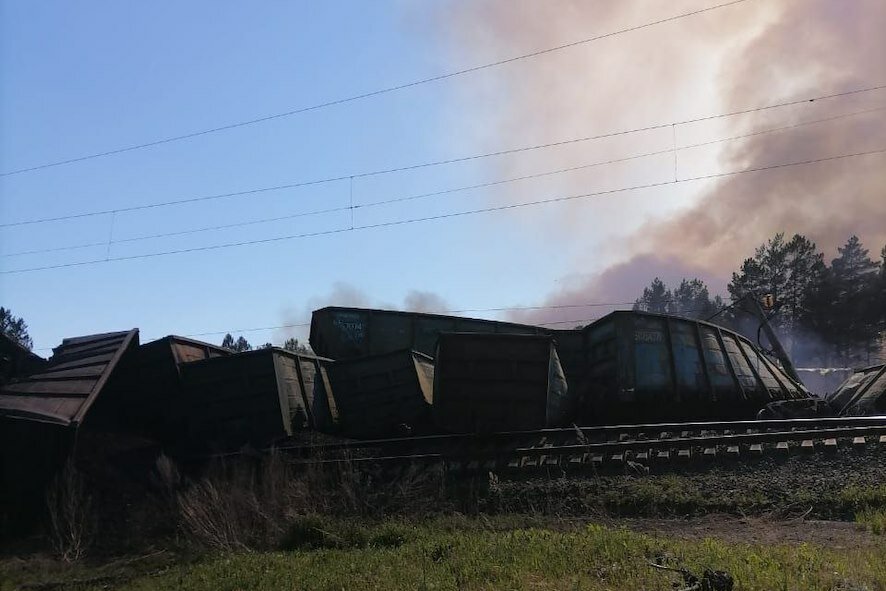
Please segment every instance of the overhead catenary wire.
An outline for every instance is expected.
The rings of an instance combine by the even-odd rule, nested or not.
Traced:
[[[508,311],[520,311],[531,310],[536,311],[596,307],[605,307],[632,306],[636,304],[636,300],[623,302],[597,302],[577,304],[538,306],[521,306],[451,310],[440,310],[421,313],[448,315],[470,313],[482,313]],[[280,325],[211,331],[181,335],[185,337],[197,337],[230,334],[244,334],[288,328],[306,328],[311,326],[311,322],[290,323]],[[605,316],[595,316],[575,319],[541,322],[535,322],[527,325],[541,327],[568,324],[575,324],[591,322],[602,318]],[[706,311],[710,308],[680,309],[677,315]],[[658,303],[670,303],[676,301],[672,298],[662,298]],[[526,324],[521,322],[512,320],[504,320],[500,322]]]
[[[473,312],[485,312],[531,310],[551,310],[567,308],[582,308],[602,306],[610,307],[627,306],[632,306],[638,302],[631,301],[629,302],[592,303],[559,306],[561,305],[543,306],[490,308],[469,310],[444,310],[427,312],[431,314],[441,314],[446,315]],[[311,322],[303,322],[269,326],[192,333],[180,336],[189,337],[200,337],[229,334],[244,334],[289,328],[306,328],[311,326]],[[533,322],[526,325],[530,326],[544,327],[568,324],[576,326],[602,319],[606,315],[563,320],[559,320],[543,322]],[[692,313],[709,311],[709,308],[696,308],[694,309],[682,309],[674,313],[679,316]],[[502,320],[502,322],[522,324],[526,323],[513,320]],[[669,303],[676,300],[670,299],[661,299],[659,303]]]
[[[504,307],[468,310],[440,310],[427,313],[448,315],[455,314],[531,310],[552,310],[568,308],[581,308],[605,306],[610,307],[632,305],[636,302],[616,302],[614,303],[597,303],[579,304],[567,306],[560,306]],[[186,337],[196,337],[229,334],[245,334],[264,331],[277,330],[288,328],[306,328],[310,326],[311,322],[301,322],[299,323],[290,323],[279,325],[210,331],[180,335]],[[537,326],[542,326],[586,321],[590,319],[585,318],[580,320],[555,321],[535,324]]]
[[[436,310],[421,313],[452,315],[473,313],[508,312],[576,309],[603,307],[616,308],[622,306],[634,306],[639,300],[614,302],[590,302],[567,304],[558,304],[527,306],[516,306]],[[277,325],[208,331],[178,335],[189,338],[228,334],[241,334],[290,328],[306,328],[311,326],[310,321],[295,323],[288,323]],[[530,324],[530,326],[546,326],[566,324],[576,324],[590,322],[603,318],[603,316],[595,316],[575,319],[554,321]],[[679,315],[709,311],[705,308],[681,309],[675,313]],[[664,297],[656,300],[656,304],[666,304],[678,302],[674,297]],[[43,351],[52,350],[52,346],[34,349]],[[719,313],[739,302],[734,303],[721,309]],[[151,337],[148,341],[163,337]],[[522,323],[513,320],[501,322],[511,322]]]
[[[675,148],[668,148],[628,156],[525,175],[470,185],[359,204],[353,203],[353,180],[349,184],[349,205],[313,210],[278,216],[211,226],[137,236],[112,240],[111,244],[128,243],[244,227],[331,213],[350,211],[352,228],[354,224],[353,218],[355,210],[411,201],[501,185],[609,165],[670,153]],[[805,126],[824,123],[869,113],[886,110],[886,105],[877,107],[830,116],[723,138],[675,147],[677,151],[693,149],[710,145],[794,129]],[[101,246],[105,246],[107,242],[88,242],[79,244],[6,253],[0,253],[0,257],[8,257],[41,254]]]
[[[576,309],[595,307],[612,307],[634,305],[637,301],[623,301],[621,302],[590,302],[574,304],[560,304],[537,306],[518,306],[440,310],[427,312],[431,314],[456,314],[516,311],[530,311]],[[290,328],[302,328],[310,326],[310,322],[301,322],[299,323],[289,323],[278,325],[209,331],[179,335],[185,337],[195,337],[228,334],[238,334]],[[550,324],[556,324],[589,321],[600,317],[575,320],[559,321],[538,324],[544,326]],[[666,303],[674,301],[673,298],[661,298],[660,302]],[[34,350],[52,350],[50,346]],[[694,310],[683,310],[685,312]]]
[[[338,234],[349,232],[393,227],[401,225],[454,218],[485,213],[501,212],[526,207],[577,200],[600,196],[719,178],[798,166],[803,166],[852,158],[886,153],[886,148],[877,149],[805,160],[683,178],[677,181],[671,180],[593,192],[542,199],[526,202],[461,211],[422,217],[389,221],[352,227],[347,227],[289,235],[155,252],[34,267],[0,271],[4,275],[68,268],[104,263],[126,261],[239,247],[251,245],[266,244],[290,240]]]
[[[39,218],[0,223],[0,228],[38,224],[137,211],[231,198],[243,197],[290,189],[307,187],[337,182],[403,172],[476,160],[562,146],[668,128],[674,125],[682,125],[707,121],[790,106],[877,91],[886,89],[886,83],[839,92],[797,99],[688,119],[620,130],[557,141],[426,162],[357,173],[352,173],[311,180],[307,180],[230,192],[190,197],[167,201]],[[671,153],[670,149],[662,153]]]
[[[328,101],[279,113],[202,130],[173,136],[114,149],[8,171],[0,173],[0,177],[20,174],[114,155],[185,140],[280,119],[408,89],[457,77],[556,52],[624,34],[698,15],[742,3],[748,0],[730,0],[730,1],[629,27],[579,40],[470,67],[360,94]]]

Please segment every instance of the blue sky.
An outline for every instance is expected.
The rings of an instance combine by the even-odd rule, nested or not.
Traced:
[[[232,3],[3,2],[0,160],[7,171],[252,118],[416,79],[456,68],[437,41],[395,4],[357,2],[303,3]],[[373,302],[399,306],[410,290],[435,292],[454,308],[498,307],[530,302],[551,285],[564,270],[516,229],[499,226],[493,235],[485,235],[486,215],[213,251],[0,276],[3,303],[28,321],[37,348],[53,347],[64,336],[132,327],[142,328],[142,338],[277,325],[302,317],[341,281],[355,287]],[[459,82],[436,84],[181,142],[3,178],[0,216],[11,221],[117,208],[361,172],[474,153],[483,147],[461,139],[451,125]],[[5,254],[225,224],[348,205],[350,186],[346,182],[116,215],[110,215],[2,229],[0,247]],[[221,231],[110,245],[111,257],[342,228],[351,224],[348,211]],[[496,176],[479,163],[355,180],[354,202],[361,203],[481,182]],[[357,226],[476,207],[476,191],[408,205],[380,207],[355,213]],[[2,257],[3,270],[104,258],[109,249],[100,246],[63,252]],[[531,266],[533,274],[501,272],[504,258]],[[284,335],[273,331],[245,335],[252,341],[277,340]]]
[[[40,224],[0,227],[0,303],[26,319],[41,354],[67,336],[140,327],[143,341],[168,334],[198,335],[219,343],[225,331],[307,322],[312,309],[326,305],[423,306],[455,310],[633,300],[656,273],[672,283],[684,276],[702,276],[721,294],[732,270],[776,231],[807,233],[831,258],[850,233],[858,233],[874,251],[883,239],[882,160],[871,157],[841,164],[630,191],[579,201],[357,231],[351,228],[645,184],[784,162],[796,153],[811,158],[882,146],[882,112],[777,134],[678,151],[657,156],[494,187],[371,207],[366,204],[657,151],[881,105],[885,91],[670,127],[672,122],[873,85],[883,81],[882,3],[862,0],[836,18],[828,0],[788,0],[784,3],[746,2],[470,74],[310,112],[111,156],[0,177],[0,223],[117,209],[349,175],[359,178],[284,190]],[[287,2],[0,2],[0,171],[5,172],[222,126],[377,90],[647,23],[714,5],[710,0],[664,2],[589,0],[483,0]],[[370,177],[362,173],[658,124],[665,128],[598,141]],[[22,273],[9,271],[323,232],[330,235]],[[515,315],[493,310],[471,315],[536,322],[586,320],[609,309],[593,307]],[[243,332],[253,344],[306,336],[306,329],[298,328]],[[157,238],[151,236],[269,219],[279,221]],[[311,216],[299,213],[349,206],[352,198],[358,209]],[[21,255],[25,251],[94,244],[90,247]]]

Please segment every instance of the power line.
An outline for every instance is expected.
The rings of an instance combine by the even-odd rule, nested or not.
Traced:
[[[506,311],[523,311],[530,310],[534,311],[602,307],[633,306],[637,301],[629,301],[627,302],[597,302],[578,304],[540,306],[522,306],[435,311],[428,313],[447,315],[452,314],[497,312]],[[190,337],[206,336],[228,334],[240,334],[290,328],[306,328],[311,326],[311,322],[301,322],[270,326],[233,329],[186,334],[181,336]],[[540,327],[596,321],[606,316],[605,315],[575,319],[553,321],[530,324],[505,320],[500,322],[514,323]],[[707,312],[709,308],[682,309],[678,314],[685,314],[699,312]],[[663,303],[668,303],[678,301],[672,298],[663,298],[657,301]]]
[[[435,314],[449,314],[482,313],[510,311],[532,311],[549,310],[572,309],[594,307],[611,307],[629,305],[634,305],[634,301],[628,302],[594,302],[578,304],[539,306],[519,306],[452,310],[442,310],[430,313]],[[286,328],[303,328],[311,326],[311,322],[301,322],[270,326],[244,328],[186,334],[181,336],[189,337],[206,336],[231,333],[235,334],[275,330]],[[538,326],[553,324],[566,323],[575,321],[556,321],[558,322],[542,323]]]
[[[0,176],[9,176],[123,153],[184,140],[279,119],[399,91],[464,75],[555,52],[627,33],[632,32],[742,3],[747,0],[733,0],[727,2],[603,34],[561,45],[459,70],[369,92],[333,100],[266,116],[184,134],[73,158],[52,162],[0,173]]]
[[[295,239],[337,234],[359,230],[378,229],[428,221],[433,221],[483,213],[499,212],[531,206],[569,201],[636,190],[661,187],[737,175],[820,163],[876,154],[886,153],[886,148],[772,165],[659,182],[607,190],[519,203],[402,220],[396,220],[365,225],[268,238],[195,247],[134,255],[115,257],[36,267],[0,271],[0,274],[13,274],[82,266],[103,263],[151,258],[172,255],[215,250],[252,245],[265,244]]]
[[[842,97],[886,89],[886,83],[842,92],[793,100],[717,114],[698,117],[675,122],[670,122],[545,143],[421,163],[360,173],[355,173],[231,192],[185,198],[161,202],[35,219],[0,223],[0,227],[11,227],[131,212],[221,199],[242,197],[271,192],[351,180],[445,165],[460,163],[492,157],[508,155],[627,135],[634,133],[658,130],[675,126],[701,122],[784,107]],[[662,152],[671,152],[673,148]]]
[[[380,206],[496,186],[509,183],[539,178],[602,166],[625,162],[674,152],[674,147],[660,150],[632,155],[620,158],[579,165],[477,184],[459,187],[360,204],[300,212],[286,215],[205,227],[111,240],[109,244],[127,243],[236,228],[338,212]],[[804,121],[793,124],[698,143],[679,146],[675,150],[688,150],[720,143],[813,125],[884,110],[886,106],[879,106],[873,108],[836,115],[828,117]],[[8,253],[0,253],[0,257],[9,257],[48,253],[102,246],[107,246],[109,242],[105,241]]]
[[[574,309],[593,307],[612,307],[634,305],[637,301],[627,301],[625,302],[590,302],[578,304],[567,304],[540,306],[519,306],[465,309],[441,310],[429,313],[433,314],[454,314],[500,312],[505,311],[528,311]],[[279,325],[210,331],[180,335],[184,337],[196,337],[227,334],[239,334],[289,328],[309,328],[312,322],[308,322],[290,323]],[[544,326],[588,322],[599,319],[605,316],[594,316],[596,317],[546,322],[526,326]],[[681,314],[706,311],[710,308],[682,309]],[[661,298],[658,303],[669,303],[679,301],[672,298]],[[39,351],[52,350],[52,346],[34,349]],[[156,340],[151,338],[146,341]]]

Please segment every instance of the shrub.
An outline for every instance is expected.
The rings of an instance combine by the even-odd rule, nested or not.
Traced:
[[[47,488],[46,499],[50,541],[54,550],[64,562],[73,562],[84,558],[91,543],[95,528],[95,520],[91,498],[87,490],[84,478],[77,470],[70,460]]]

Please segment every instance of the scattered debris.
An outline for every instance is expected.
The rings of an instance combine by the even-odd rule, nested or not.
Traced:
[[[732,591],[734,584],[733,578],[728,572],[711,570],[706,568],[700,578],[685,568],[675,568],[649,562],[649,566],[661,570],[670,571],[680,574],[683,580],[683,586],[677,591]]]

